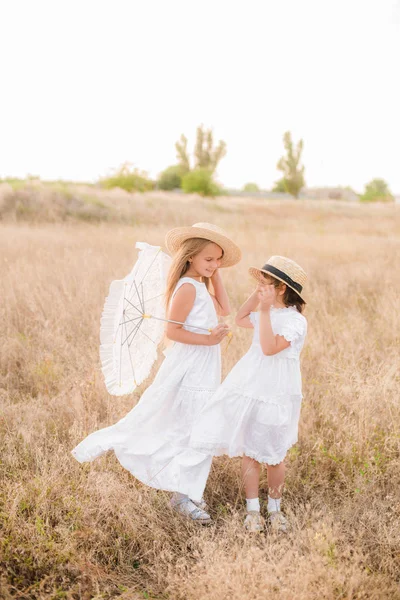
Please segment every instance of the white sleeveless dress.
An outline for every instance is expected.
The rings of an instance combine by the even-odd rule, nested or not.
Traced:
[[[276,465],[283,461],[289,448],[296,443],[298,436],[298,426],[302,397],[302,384],[299,359],[307,331],[307,320],[293,307],[278,309],[272,307],[270,312],[272,328],[275,334],[281,335],[291,343],[290,347],[272,356],[264,355],[260,346],[259,313],[251,313],[250,318],[254,328],[252,345],[247,353],[233,368],[227,377],[204,408],[192,431],[190,446],[198,450],[215,456],[225,454],[231,457],[246,455],[268,465]]]
[[[72,454],[80,462],[91,461],[109,450],[114,450],[119,462],[140,481],[154,488],[186,494],[195,501],[199,501],[210,469],[212,457],[188,448],[192,427],[207,400],[213,395],[221,380],[221,358],[219,345],[205,346],[176,343],[169,350],[152,384],[143,394],[137,405],[122,419],[114,425],[92,433],[73,449]],[[218,320],[213,301],[205,284],[184,276],[179,281],[173,294],[185,283],[193,285],[196,291],[194,304],[185,322],[184,328],[195,333],[208,333],[192,326],[197,326],[211,329],[217,326]]]

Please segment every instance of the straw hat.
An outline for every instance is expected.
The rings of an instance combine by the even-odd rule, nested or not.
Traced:
[[[232,241],[224,230],[215,225],[207,223],[197,223],[190,227],[181,227],[172,229],[166,234],[165,243],[168,250],[171,254],[176,253],[179,249],[184,241],[193,238],[200,238],[208,240],[215,243],[223,249],[224,253],[221,263],[221,267],[227,267],[237,264],[241,259],[241,251],[237,245]]]
[[[262,274],[263,273],[272,277],[284,283],[293,290],[305,301],[303,294],[304,285],[307,279],[307,276],[304,270],[294,261],[285,257],[279,256],[272,256],[262,268],[250,267],[249,272],[256,280],[262,283],[265,283],[265,279]]]

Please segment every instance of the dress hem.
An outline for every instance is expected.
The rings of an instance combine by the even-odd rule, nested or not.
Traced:
[[[156,480],[157,475],[149,478],[141,476],[133,469],[125,465],[113,447],[102,451],[96,455],[92,455],[76,452],[75,447],[71,452],[72,456],[81,464],[91,462],[109,452],[113,452],[120,465],[125,469],[139,482],[153,489],[166,492],[186,494],[192,501],[199,502],[201,501],[206,481],[203,477],[201,479],[204,483],[200,493],[198,486],[188,485],[184,485],[180,482],[174,482],[173,484],[169,485],[165,483],[160,483],[158,480],[153,482],[152,479]],[[210,457],[209,452],[205,457]]]
[[[225,390],[233,395],[238,396],[247,400],[282,406],[283,405],[290,405],[293,400],[297,400],[302,401],[304,396],[303,396],[302,392],[290,393],[286,392],[281,394],[277,394],[269,396],[259,396],[247,394],[241,389],[225,386]],[[287,403],[283,402],[288,399]]]
[[[255,460],[260,463],[266,464],[271,466],[275,466],[283,462],[289,450],[297,443],[298,439],[296,439],[291,443],[289,444],[284,452],[278,458],[269,456],[269,457],[264,456],[258,452],[253,451],[245,447],[232,451],[231,451],[226,447],[211,443],[207,444],[204,443],[200,444],[191,444],[191,447],[195,450],[201,453],[214,456],[214,457],[226,455],[230,458],[234,458],[246,456]]]

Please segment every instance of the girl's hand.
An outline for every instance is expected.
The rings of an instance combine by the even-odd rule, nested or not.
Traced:
[[[213,329],[208,337],[208,343],[207,345],[211,346],[219,344],[228,334],[230,330],[229,329],[228,325],[223,324],[219,324],[218,326]]]
[[[214,292],[214,294],[211,294],[216,310],[217,314],[220,316],[228,316],[231,311],[228,297],[224,286],[219,267],[217,267],[214,271],[211,277],[211,281]]]
[[[219,268],[216,268],[213,273],[211,277],[211,281],[213,282],[213,281],[221,279],[220,271]]]
[[[258,287],[258,296],[260,303],[260,309],[265,311],[270,309],[270,308],[276,301],[276,289],[273,284],[266,284]]]

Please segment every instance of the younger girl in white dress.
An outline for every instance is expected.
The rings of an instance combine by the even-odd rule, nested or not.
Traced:
[[[248,514],[244,526],[251,531],[262,531],[263,523],[260,515],[259,488],[260,464],[264,462],[267,466],[269,492],[268,509],[271,524],[276,530],[286,531],[289,525],[280,508],[285,472],[284,459],[290,447],[297,442],[299,418],[302,398],[302,389],[299,359],[307,331],[307,322],[302,313],[305,302],[302,296],[306,275],[302,268],[293,261],[284,257],[274,256],[260,269],[250,267],[250,274],[258,281],[259,285],[239,310],[236,317],[236,325],[247,328],[254,328],[252,345],[248,352],[235,366],[203,410],[192,432],[190,446],[200,451],[214,455],[243,456],[242,475],[246,496]],[[260,312],[254,312],[258,306]]]
[[[217,313],[223,316],[230,313],[229,301],[218,269],[236,264],[241,258],[240,250],[219,227],[205,223],[199,223],[191,227],[175,228],[166,235],[166,246],[174,256],[168,275],[165,301],[169,309],[168,318],[184,325],[168,322],[165,335],[176,343],[168,352],[151,386],[145,391],[137,405],[122,419],[114,425],[93,433],[76,446],[72,453],[79,462],[91,461],[112,448],[120,463],[142,482],[154,488],[175,492],[172,501],[174,508],[198,522],[205,523],[211,521],[201,497],[211,464],[211,458],[187,447],[193,424],[205,403],[212,395],[220,383],[221,373],[220,343],[229,332],[227,325],[218,325]],[[215,295],[211,295],[208,289],[211,281]]]

